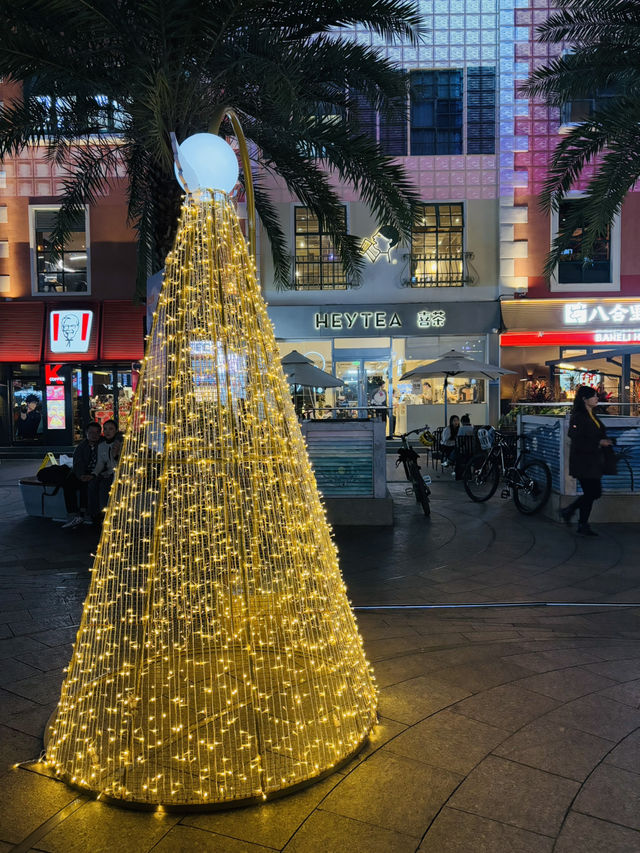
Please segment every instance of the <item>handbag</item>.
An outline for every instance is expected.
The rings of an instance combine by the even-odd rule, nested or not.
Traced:
[[[601,448],[603,465],[603,474],[609,476],[613,476],[617,474],[617,459],[613,447],[609,446],[605,446]]]
[[[39,468],[36,476],[39,481],[45,485],[60,486],[64,484],[72,469],[66,465],[59,465],[55,464]]]
[[[39,471],[47,467],[53,466],[57,464],[55,458],[54,454],[51,452],[47,452],[45,455],[43,460],[38,469]]]

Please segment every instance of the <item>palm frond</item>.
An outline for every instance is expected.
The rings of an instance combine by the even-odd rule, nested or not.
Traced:
[[[105,152],[116,148],[129,181],[129,218],[138,232],[138,287],[160,265],[175,230],[180,191],[174,179],[169,133],[174,131],[179,139],[207,128],[226,105],[238,112],[248,138],[257,144],[259,163],[288,182],[291,190],[327,224],[350,277],[357,279],[361,263],[356,241],[338,223],[339,200],[331,184],[335,176],[354,187],[377,215],[407,231],[412,188],[403,170],[346,121],[356,90],[383,114],[405,93],[406,79],[379,51],[354,40],[355,25],[382,36],[416,42],[420,36],[420,18],[415,0],[312,0],[302,6],[284,0],[100,0],[14,0],[3,5],[3,39],[0,43],[0,76],[13,81],[31,81],[32,90],[0,110],[0,151],[13,156],[34,140],[46,145],[49,157],[58,165],[73,163],[80,173],[76,181],[70,176],[64,192],[70,201],[91,197],[102,179],[100,163],[75,157],[76,142],[83,138],[95,142],[96,95],[123,106],[118,140],[102,136]],[[264,186],[257,192],[261,218],[272,241],[278,283],[286,278],[286,242]],[[48,114],[36,95],[61,99],[56,115]],[[341,117],[335,127],[327,125],[322,113]],[[310,151],[322,148],[327,160],[320,164]]]
[[[603,43],[607,42],[637,44],[640,33],[640,12],[636,0],[561,0],[557,5],[561,6],[560,10],[550,15],[548,19],[537,27],[536,34],[540,42],[559,43],[564,41],[582,43]]]
[[[257,213],[269,239],[274,267],[274,282],[277,287],[283,289],[289,287],[291,283],[291,269],[290,256],[287,249],[287,242],[275,208],[266,192],[258,181],[254,179],[254,187],[255,201]]]

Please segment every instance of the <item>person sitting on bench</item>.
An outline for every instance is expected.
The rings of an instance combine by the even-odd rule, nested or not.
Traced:
[[[95,477],[94,470],[96,466],[98,457],[98,448],[101,438],[101,426],[96,422],[90,422],[85,429],[85,439],[76,447],[73,458],[73,468],[63,485],[67,510],[71,517],[62,528],[75,528],[82,524],[93,524],[93,516],[98,517],[99,509],[95,500],[89,500],[89,485]],[[91,490],[92,495],[98,496],[95,490]]]

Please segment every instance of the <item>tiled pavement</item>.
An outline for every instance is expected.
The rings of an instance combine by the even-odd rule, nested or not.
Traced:
[[[497,497],[485,505],[472,505],[455,482],[435,482],[432,519],[428,522],[400,487],[393,486],[398,518],[394,529],[344,528],[337,531],[343,571],[354,606],[526,604],[545,602],[558,605],[359,611],[358,619],[380,688],[380,722],[367,749],[346,768],[302,792],[262,806],[211,814],[160,816],[121,810],[83,797],[30,769],[11,769],[11,764],[38,756],[46,720],[53,710],[85,594],[95,535],[88,527],[69,534],[53,522],[25,518],[15,483],[26,464],[13,461],[0,466],[0,852],[36,850],[60,853],[171,853],[277,851],[298,853],[636,853],[640,850],[640,525],[601,525],[599,539],[584,540],[545,518],[526,518]],[[610,608],[607,604],[635,604],[639,606]]]

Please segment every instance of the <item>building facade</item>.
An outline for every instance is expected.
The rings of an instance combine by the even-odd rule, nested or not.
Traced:
[[[516,372],[502,381],[503,406],[516,401],[570,401],[578,384],[590,384],[598,389],[603,400],[620,403],[619,411],[624,414],[637,413],[640,362],[640,247],[636,235],[640,203],[640,191],[628,193],[619,216],[588,258],[583,256],[581,228],[576,228],[572,244],[549,281],[542,274],[546,255],[562,217],[580,205],[580,198],[593,171],[589,166],[558,212],[550,216],[540,209],[539,200],[554,147],[574,123],[585,119],[609,93],[594,93],[592,97],[553,109],[538,100],[517,101],[513,121],[513,228],[501,233],[501,265],[510,252],[513,258],[513,298],[503,291],[501,351],[502,364]],[[547,18],[554,7],[545,0],[532,0],[514,9],[514,68],[516,84],[536,68],[562,53],[564,46],[536,42],[535,28]]]
[[[371,34],[361,36],[409,73],[409,90],[402,118],[392,128],[375,114],[368,116],[368,128],[387,153],[400,159],[420,194],[411,241],[405,244],[387,223],[376,221],[354,193],[343,192],[344,210],[349,232],[359,237],[366,264],[360,283],[349,282],[335,265],[330,241],[320,231],[316,218],[277,182],[269,182],[292,247],[292,275],[289,289],[275,289],[267,245],[263,244],[260,265],[262,283],[283,355],[295,348],[346,383],[343,387],[320,396],[320,402],[349,414],[364,411],[382,382],[399,431],[423,425],[440,426],[444,421],[444,376],[403,382],[403,373],[452,349],[496,364],[499,358],[500,296],[525,287],[515,267],[518,177],[515,170],[514,120],[519,108],[515,90],[515,4],[485,0],[436,0],[421,4],[425,34],[418,45],[392,44]],[[499,383],[456,377],[447,385],[448,413],[469,413],[474,423],[496,422],[499,412]]]
[[[70,446],[82,437],[83,427],[90,419],[126,418],[144,346],[144,308],[133,304],[136,258],[135,235],[127,225],[125,185],[114,175],[109,193],[77,219],[58,259],[52,261],[47,249],[65,173],[47,158],[44,148],[33,144],[16,157],[4,159],[0,172],[0,445]],[[3,100],[10,99],[16,90],[2,83],[0,94]]]
[[[457,377],[446,386],[449,413],[469,413],[474,423],[495,423],[511,402],[570,398],[576,384],[587,381],[625,405],[638,400],[636,376],[640,376],[640,300],[639,243],[633,238],[640,193],[630,192],[612,231],[585,265],[577,229],[574,246],[549,282],[541,274],[553,234],[569,205],[580,205],[581,184],[553,218],[541,211],[538,200],[553,149],[568,126],[595,108],[597,97],[569,105],[561,111],[522,96],[518,86],[534,68],[558,54],[560,47],[536,42],[536,28],[552,11],[548,0],[426,0],[420,3],[424,32],[419,44],[409,45],[362,32],[354,33],[409,73],[409,91],[399,119],[394,124],[370,111],[363,124],[386,152],[402,162],[420,194],[411,240],[403,243],[389,223],[377,221],[353,191],[341,192],[348,231],[359,238],[365,259],[361,281],[348,281],[318,220],[281,183],[266,174],[259,176],[276,204],[291,250],[291,276],[287,288],[275,286],[269,247],[264,234],[259,235],[258,273],[283,356],[296,349],[345,384],[336,390],[302,392],[304,406],[355,417],[366,413],[382,386],[397,430],[443,425],[445,377],[405,382],[401,377],[413,367],[455,349],[515,371],[500,383]],[[135,254],[134,233],[127,228],[124,186],[114,175],[111,191],[79,221],[57,269],[45,260],[46,239],[63,178],[36,145],[2,166],[0,177],[0,444],[40,441],[64,445],[78,438],[83,421],[126,412],[143,344],[143,310],[133,306]]]
[[[568,128],[594,110],[602,95],[553,109],[520,93],[520,85],[534,69],[560,53],[566,47],[538,43],[535,30],[553,11],[548,0],[436,0],[421,4],[425,33],[419,46],[390,45],[374,36],[362,36],[410,74],[404,125],[390,128],[374,117],[369,126],[385,150],[401,159],[422,198],[410,244],[400,244],[393,230],[373,220],[356,196],[343,194],[348,229],[361,239],[367,264],[359,287],[336,275],[331,247],[311,216],[282,186],[272,184],[293,250],[291,287],[276,290],[265,246],[261,258],[262,280],[283,354],[295,347],[346,382],[343,391],[329,392],[320,400],[336,406],[365,407],[382,380],[397,410],[399,428],[442,423],[443,381],[403,382],[400,378],[406,370],[453,347],[515,371],[499,383],[455,381],[448,392],[453,413],[469,410],[475,422],[494,421],[516,401],[570,400],[578,383],[594,384],[607,399],[624,403],[628,412],[638,400],[640,325],[637,320],[640,282],[640,246],[634,236],[640,193],[630,192],[608,235],[586,262],[581,251],[581,230],[576,228],[574,243],[549,281],[543,275],[545,260],[560,219],[579,204],[590,169],[557,212],[550,216],[540,209],[539,199],[553,150]],[[393,306],[401,306],[404,313],[390,326]],[[381,320],[364,325],[368,312]]]

